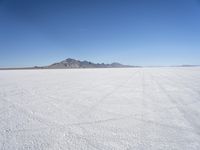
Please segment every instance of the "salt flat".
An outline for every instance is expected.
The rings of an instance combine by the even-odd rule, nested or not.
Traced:
[[[82,69],[60,70],[11,70],[0,71],[0,150],[7,150],[91,150],[95,149],[108,150],[132,150],[136,149],[143,150],[159,150],[200,150],[200,67],[176,68],[139,68],[117,69]]]

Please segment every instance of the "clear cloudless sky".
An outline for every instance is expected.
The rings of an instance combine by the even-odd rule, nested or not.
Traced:
[[[47,65],[68,58],[68,57],[83,60],[87,60],[95,62],[103,62],[107,63],[116,62],[133,65],[170,65],[193,64],[200,64],[200,0],[0,0],[0,67],[17,67],[41,65]]]

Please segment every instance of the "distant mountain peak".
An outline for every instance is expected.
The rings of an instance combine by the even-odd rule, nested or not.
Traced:
[[[118,68],[133,67],[133,66],[124,65],[117,62],[114,62],[110,64],[99,63],[95,63],[88,61],[84,60],[84,61],[77,60],[72,58],[68,58],[60,62],[56,63],[53,64],[46,67],[44,68],[57,69],[78,68]]]

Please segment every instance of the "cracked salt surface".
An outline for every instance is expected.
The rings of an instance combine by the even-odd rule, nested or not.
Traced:
[[[0,71],[0,150],[48,150],[64,150],[68,149],[77,150],[91,150],[99,149],[107,150],[150,149],[154,150],[158,149],[193,150],[200,150],[200,67],[181,68],[126,68],[120,69],[83,69],[61,70],[10,70]]]

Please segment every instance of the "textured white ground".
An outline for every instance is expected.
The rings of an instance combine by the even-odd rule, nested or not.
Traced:
[[[89,69],[55,70],[26,70],[0,71],[0,150],[6,150],[94,150],[124,150],[128,149],[151,150],[200,150],[200,68],[165,68],[109,69]]]

